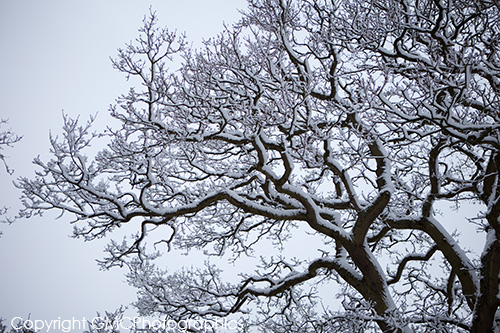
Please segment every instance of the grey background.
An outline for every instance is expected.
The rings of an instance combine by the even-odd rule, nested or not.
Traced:
[[[62,123],[62,110],[71,116],[87,120],[89,116],[98,113],[96,128],[102,128],[109,120],[107,109],[121,93],[125,93],[130,85],[121,73],[113,70],[109,58],[117,54],[116,50],[135,38],[143,18],[149,11],[150,4],[156,11],[161,24],[187,33],[188,39],[200,47],[202,39],[214,36],[223,29],[223,22],[232,23],[240,17],[236,10],[245,8],[245,0],[163,0],[149,1],[97,0],[79,1],[57,0],[0,0],[0,118],[8,118],[10,129],[25,137],[15,147],[4,151],[9,156],[8,163],[16,172],[10,177],[4,170],[0,169],[0,206],[9,206],[13,214],[20,208],[19,193],[11,183],[18,176],[33,176],[32,159],[39,154],[46,161],[49,156],[49,130],[55,135],[59,133]],[[99,271],[94,259],[101,257],[106,240],[87,243],[67,237],[71,234],[70,216],[59,217],[55,212],[27,220],[20,220],[11,225],[0,225],[0,229],[4,234],[0,239],[0,315],[9,323],[11,318],[17,316],[25,318],[50,320],[94,317],[97,311],[113,310],[135,300],[135,291],[124,282],[123,270]],[[478,235],[475,226],[468,223],[464,216],[474,217],[480,207],[464,206],[459,212],[452,212],[446,207],[442,207],[444,214],[439,218],[451,233],[455,228],[463,231],[458,237],[465,248],[472,248],[477,254],[481,252],[485,235]]]
[[[223,22],[232,23],[240,17],[237,10],[245,7],[244,0],[187,0],[141,1],[105,0],[71,1],[65,0],[0,0],[0,118],[9,120],[9,128],[24,137],[14,148],[2,151],[9,156],[8,163],[16,172],[10,177],[4,170],[0,170],[0,206],[9,206],[11,215],[20,207],[19,192],[11,183],[18,176],[33,176],[33,158],[39,155],[46,161],[49,156],[49,130],[55,135],[59,133],[62,123],[62,110],[71,116],[87,120],[89,115],[98,113],[97,129],[108,121],[107,109],[121,93],[125,93],[130,85],[122,74],[112,68],[109,57],[117,54],[116,50],[136,37],[144,15],[148,14],[150,6],[156,11],[161,25],[186,32],[190,41],[199,47],[203,38],[214,36],[223,29]],[[109,271],[99,271],[94,259],[101,257],[105,241],[88,243],[68,237],[71,233],[70,216],[59,217],[54,213],[48,213],[41,218],[37,217],[27,220],[20,220],[11,225],[0,224],[0,230],[4,234],[0,239],[0,315],[9,323],[11,318],[17,316],[34,319],[69,319],[95,316],[96,311],[112,310],[135,300],[135,291],[124,282],[123,271],[116,269]]]

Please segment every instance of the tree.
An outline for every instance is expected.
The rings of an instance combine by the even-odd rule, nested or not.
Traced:
[[[3,150],[7,147],[13,147],[11,146],[22,139],[10,130],[4,130],[0,132],[0,160],[4,165],[5,169],[8,174],[12,175],[13,171],[8,165],[5,160],[6,156],[3,154],[1,152]],[[7,211],[7,207],[0,207],[0,216],[4,217]],[[8,122],[6,121],[8,120],[0,119],[0,127]],[[6,220],[1,222],[12,222],[11,218]],[[3,234],[0,232],[0,236]]]
[[[21,214],[27,217],[53,209],[75,215],[75,236],[90,240],[106,236],[122,225],[135,225],[136,235],[122,242],[111,240],[102,266],[128,265],[130,282],[139,289],[138,309],[143,315],[161,314],[175,320],[190,318],[224,318],[232,314],[253,312],[244,316],[246,330],[255,325],[265,331],[398,331],[459,331],[486,332],[498,328],[500,253],[500,131],[500,10],[498,1],[440,0],[327,1],[251,0],[242,20],[197,51],[188,47],[184,39],[165,29],[155,27],[155,14],[146,19],[138,40],[119,51],[114,67],[142,84],[119,98],[110,115],[122,124],[99,135],[91,133],[91,124],[84,125],[65,117],[63,138],[51,138],[53,159],[47,162],[35,160],[41,170],[35,179],[20,178],[25,208]],[[259,265],[231,280],[213,258],[202,268],[166,273],[151,261],[160,254],[160,244],[183,250],[202,249],[211,257],[223,257],[237,262],[263,254]],[[487,239],[477,260],[461,246],[436,211],[437,204],[461,206],[467,202],[480,206],[478,216],[471,220]],[[92,141],[109,138],[109,144],[90,160],[86,152]],[[338,286],[343,311],[335,311],[329,304],[332,294],[321,291]],[[304,258],[287,258],[287,248],[303,246]],[[297,243],[295,239],[306,233],[312,242]],[[258,244],[269,244],[268,238],[276,246],[272,251]],[[176,71],[169,70],[180,58],[183,64]]]
[[[8,326],[4,324],[5,319],[1,318],[0,319],[0,333],[16,333],[14,332],[23,333],[36,333],[36,331],[31,329],[26,328],[23,322],[19,321],[15,323],[16,327],[17,328],[11,327],[9,332],[8,330]]]
[[[6,147],[10,147],[15,143],[21,140],[21,137],[18,136],[10,130],[4,130],[0,132],[0,151],[4,149]],[[12,174],[13,170],[9,168],[5,160],[6,158],[5,154],[0,153],[0,159],[3,163],[7,172],[7,173]],[[3,125],[7,123],[7,120],[2,119],[1,121],[0,119],[0,125]]]

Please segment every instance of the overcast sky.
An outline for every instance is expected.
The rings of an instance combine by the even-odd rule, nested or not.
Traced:
[[[127,91],[129,86],[122,74],[112,69],[109,57],[117,54],[116,50],[137,36],[137,30],[150,6],[156,11],[161,24],[187,33],[188,39],[199,45],[202,39],[216,35],[223,27],[223,22],[232,23],[239,17],[237,10],[245,7],[245,0],[169,0],[159,1],[90,0],[84,1],[52,0],[0,0],[0,118],[9,120],[9,127],[24,138],[14,149],[6,149],[3,153],[9,156],[8,163],[16,172],[10,177],[4,170],[0,170],[0,206],[9,206],[13,215],[20,206],[18,199],[20,194],[11,181],[20,176],[33,176],[32,159],[38,155],[48,158],[49,131],[57,135],[62,124],[62,110],[73,117],[79,115],[84,119],[98,111],[98,122],[104,123],[108,120],[107,109],[119,95]],[[47,214],[43,217],[17,221],[14,225],[0,225],[0,229],[4,234],[0,239],[0,316],[8,320],[17,316],[34,319],[81,318],[94,316],[96,311],[112,310],[135,300],[135,292],[124,283],[123,271],[116,269],[104,272],[99,270],[94,260],[102,256],[104,242],[85,243],[71,238],[70,216],[57,219],[57,214]]]
[[[57,0],[0,0],[0,118],[9,119],[9,127],[25,138],[13,148],[3,151],[9,156],[8,163],[16,172],[10,177],[4,170],[0,170],[0,206],[10,206],[13,214],[20,207],[18,190],[11,183],[18,176],[33,176],[34,168],[31,162],[38,154],[47,161],[49,147],[48,132],[59,133],[62,123],[62,110],[73,117],[80,115],[83,120],[98,112],[97,125],[109,122],[108,108],[120,94],[128,90],[129,85],[122,74],[112,69],[109,57],[117,54],[116,50],[137,36],[137,31],[150,6],[156,11],[161,24],[181,32],[186,31],[189,40],[199,46],[202,39],[216,35],[223,27],[223,22],[232,23],[240,17],[237,10],[245,7],[245,0],[173,0],[153,1],[95,0],[79,1]],[[102,257],[105,240],[88,243],[70,238],[71,231],[70,216],[59,217],[54,213],[28,220],[20,220],[11,225],[0,225],[0,229],[4,234],[0,239],[0,316],[8,321],[16,316],[50,320],[59,318],[68,319],[94,316],[96,311],[112,310],[135,300],[135,291],[124,283],[123,270],[99,271],[95,259]],[[473,247],[480,253],[483,239],[478,240],[475,227],[469,224],[462,234],[462,245]],[[463,216],[446,213],[449,231],[467,222]]]

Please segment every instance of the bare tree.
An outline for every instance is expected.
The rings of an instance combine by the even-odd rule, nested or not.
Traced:
[[[12,147],[12,145],[21,140],[21,137],[17,135],[9,129],[3,129],[0,133],[0,161],[4,164],[5,170],[8,174],[12,175],[13,171],[6,162],[6,157],[1,151],[8,147]],[[0,207],[0,217],[5,218],[5,214],[7,213],[7,207]],[[0,119],[0,126],[6,125],[8,121],[4,119]],[[6,217],[6,221],[0,221],[3,222],[12,222],[12,219]],[[0,232],[0,236],[3,234]]]
[[[128,265],[130,282],[139,289],[138,309],[142,315],[161,314],[175,320],[190,318],[224,318],[242,312],[246,330],[256,326],[265,331],[355,331],[381,330],[386,332],[439,331],[488,332],[497,328],[500,261],[500,153],[500,14],[497,2],[484,0],[355,0],[335,1],[251,0],[240,22],[196,51],[168,30],[155,27],[155,15],[145,20],[139,39],[119,52],[114,67],[142,84],[119,98],[111,114],[122,126],[103,133],[110,143],[91,160],[85,151],[95,137],[90,126],[65,118],[63,139],[52,139],[53,160],[46,162],[35,160],[41,169],[38,177],[20,179],[26,217],[54,209],[76,215],[74,235],[89,240],[106,236],[121,225],[136,225],[137,234],[127,241],[110,241],[102,266]],[[182,250],[203,249],[211,257],[221,257],[238,262],[261,255],[260,264],[238,278],[228,279],[223,267],[207,262],[206,267],[167,274],[152,263],[162,244]],[[436,204],[462,205],[467,202],[481,207],[473,222],[487,240],[477,260],[461,246],[436,211]],[[341,312],[328,305],[333,297],[332,287],[344,307]],[[289,258],[287,248],[303,247],[304,257]],[[295,237],[307,231],[310,241],[298,243]],[[169,72],[169,63],[183,62],[178,70]],[[270,241],[276,246],[274,250],[259,245]]]
[[[26,328],[23,321],[19,321],[15,322],[15,327],[10,326],[10,330],[8,330],[8,326],[3,322],[6,321],[2,318],[0,318],[0,333],[16,333],[14,332],[21,333],[36,333],[36,331],[32,329]]]
[[[0,151],[4,149],[6,148],[4,147],[10,147],[15,143],[21,140],[21,137],[17,135],[10,130],[2,130],[4,131],[0,131]],[[0,153],[0,159],[3,163],[7,172],[12,175],[13,171],[13,170],[9,168],[5,160],[6,158],[5,154]],[[3,119],[1,120],[0,121],[0,125],[5,125],[8,121]]]

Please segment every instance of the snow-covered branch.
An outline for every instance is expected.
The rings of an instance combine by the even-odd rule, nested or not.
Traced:
[[[92,133],[91,126],[66,117],[61,138],[51,137],[52,160],[34,160],[40,169],[35,177],[18,179],[25,207],[20,216],[28,217],[51,209],[74,216],[75,234],[89,240],[113,235],[116,228],[127,225],[137,232],[125,241],[111,240],[103,266],[125,265],[130,268],[129,281],[139,289],[138,307],[145,314],[160,313],[174,319],[244,315],[246,328],[256,325],[269,331],[337,329],[356,331],[371,329],[400,332],[462,330],[481,332],[494,330],[498,305],[500,222],[500,87],[500,11],[492,1],[406,0],[332,2],[324,0],[250,0],[241,20],[194,51],[183,37],[157,26],[155,13],[146,18],[138,39],[119,52],[112,65],[136,83],[109,111],[118,124],[100,134]],[[202,251],[213,259],[237,263],[261,258],[261,265],[246,264],[242,282],[212,264],[167,274],[152,265],[162,243],[171,251]],[[472,202],[480,208],[474,223],[488,239],[476,261],[437,214],[437,206],[459,206]],[[329,306],[336,298],[320,289],[315,283],[341,289],[343,313],[332,312]]]

